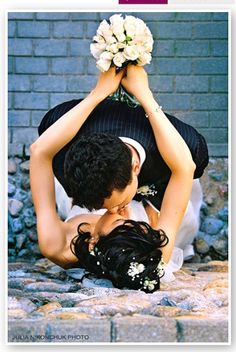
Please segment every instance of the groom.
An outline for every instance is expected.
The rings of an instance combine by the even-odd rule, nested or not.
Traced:
[[[112,100],[108,98],[100,103],[92,112],[73,139],[57,153],[53,161],[53,170],[56,177],[65,190],[68,196],[72,198],[74,204],[85,207],[90,210],[94,209],[107,208],[111,213],[119,211],[127,205],[133,198],[137,200],[146,200],[159,210],[171,173],[158,150],[153,132],[144,110],[141,106],[135,108],[129,107],[126,103]],[[186,142],[191,152],[193,160],[196,165],[194,178],[199,178],[203,173],[204,169],[208,163],[208,153],[206,143],[203,137],[192,127],[179,120],[173,116],[165,114]],[[44,117],[39,127],[39,134],[41,134],[64,114],[78,104],[81,100],[72,100],[61,104],[50,110]]]

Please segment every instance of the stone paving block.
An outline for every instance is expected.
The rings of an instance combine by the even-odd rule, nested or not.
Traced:
[[[228,127],[228,112],[226,111],[211,111],[210,113],[209,111],[209,116],[210,126],[213,127]]]
[[[14,37],[16,32],[16,22],[14,21],[8,21],[8,37]]]
[[[87,72],[84,72],[90,75],[98,75],[99,72],[96,66],[96,62],[94,58],[88,58],[87,63]]]
[[[36,19],[39,20],[65,20],[69,19],[69,13],[63,12],[40,12],[36,13]]]
[[[177,40],[175,46],[176,52],[176,56],[186,56],[191,57],[205,56],[209,56],[210,49],[209,48],[209,41],[207,40],[196,41],[182,40]]]
[[[73,321],[59,321],[61,320],[53,321],[48,321],[47,330],[46,329],[47,334],[54,335],[66,335],[65,339],[53,339],[54,342],[98,342],[110,342],[110,321],[104,317],[100,319],[84,319]]]
[[[228,91],[228,77],[226,76],[213,76],[215,77],[211,77],[211,82],[210,87],[212,92],[223,92],[223,93]]]
[[[14,58],[9,56],[8,57],[8,74],[14,73],[13,72]]]
[[[166,93],[168,94],[158,94],[158,100],[160,100],[160,102],[164,110],[168,112],[168,110],[187,110],[191,108],[191,95],[189,94],[170,94]]]
[[[49,37],[49,22],[45,22],[39,21],[41,22],[35,21],[34,22],[28,21],[20,21],[22,22],[18,22],[17,27],[18,31],[18,35],[19,37],[23,37],[36,38]]]
[[[177,76],[175,82],[176,92],[187,92],[185,93],[192,92],[208,92],[209,88],[209,78],[206,76],[193,76],[187,75],[189,76]]]
[[[48,107],[48,94],[46,93],[28,93],[19,92],[15,93],[14,107],[17,109],[30,109],[34,110],[41,109],[47,109]]]
[[[166,38],[168,39],[172,39],[179,38],[177,39],[183,38],[190,39],[192,34],[192,24],[190,23],[181,22],[175,23],[168,23],[168,27],[165,23],[158,23],[149,22],[149,27],[155,39],[156,37],[157,39],[161,37],[162,39]]]
[[[28,56],[32,55],[33,45],[32,41],[31,39],[9,38],[8,43],[8,53],[9,55],[20,56]]]
[[[98,27],[98,23],[94,22],[95,21],[91,22],[89,20],[86,24],[86,29],[85,34],[87,39],[88,37],[91,41],[91,39],[95,34],[96,36],[96,32]]]
[[[202,110],[226,110],[228,106],[228,99],[227,94],[194,94],[192,97],[192,107],[194,110],[198,110],[200,106]]]
[[[34,18],[35,13],[31,12],[10,12],[9,11],[8,16],[9,19],[24,20],[28,19],[31,20]]]
[[[211,19],[212,13],[208,12],[180,12],[176,13],[176,20],[180,21],[184,20],[185,21],[210,21]]]
[[[74,12],[70,13],[70,18],[73,20],[97,20],[98,17],[98,13],[96,12],[89,12],[85,11],[87,12]]]
[[[32,127],[38,127],[43,117],[46,113],[48,111],[44,110],[40,111],[36,110],[38,111],[32,111],[31,115],[31,119]]]
[[[203,111],[199,112],[189,111],[191,112],[177,113],[175,116],[180,119],[184,122],[193,126],[194,127],[198,128],[201,127],[208,127],[209,125],[209,119],[208,112]]]
[[[66,91],[66,87],[67,81],[65,77],[55,76],[39,75],[41,76],[36,75],[38,76],[33,77],[33,91],[42,92],[62,92]]]
[[[11,126],[29,126],[30,124],[30,111],[9,111],[8,116],[8,125]]]
[[[57,38],[82,38],[83,36],[84,28],[84,24],[78,21],[79,22],[60,21],[62,22],[56,22],[54,23],[53,32],[53,36]]]
[[[177,13],[171,12],[159,12],[161,13],[153,12],[145,12],[139,13],[141,12],[135,12],[133,15],[138,17],[145,21],[145,22],[154,21],[174,21],[176,14]]]
[[[153,56],[161,57],[162,56],[166,56],[171,57],[169,56],[174,56],[174,41],[172,40],[160,40],[156,42],[154,42],[154,45],[152,53]]]
[[[222,21],[227,21],[228,19],[228,13],[226,12],[217,12],[213,13],[213,20]]]
[[[20,143],[14,143],[10,142],[9,144],[8,142],[8,156],[17,156],[22,157],[23,153],[23,151],[24,145]]]
[[[60,103],[74,99],[77,99],[84,98],[84,93],[54,93],[56,94],[51,94],[50,101],[50,107],[53,107]]]
[[[8,93],[8,109],[13,109],[14,96],[13,93]]]
[[[133,317],[112,318],[112,342],[173,342],[177,341],[176,327],[176,323],[174,319],[165,318],[165,319],[160,318],[151,316],[131,316]]]
[[[37,129],[35,128],[14,128],[12,131],[13,135],[12,136],[12,142],[15,143],[30,144],[34,142],[38,137]]]
[[[180,74],[190,74],[191,72],[191,60],[183,58],[161,58],[159,59],[153,58],[150,65],[147,65],[147,70],[150,74],[154,73],[157,74],[157,73],[162,75],[165,74],[173,74],[171,75]]]
[[[178,342],[189,342],[196,343],[194,342],[209,343],[213,343],[228,342],[228,320],[218,319],[220,320],[203,318],[204,319],[196,319],[186,318],[182,317],[177,319]]]
[[[223,22],[219,23],[207,23],[203,26],[201,23],[197,23],[193,24],[193,38],[208,38],[215,39],[222,38],[226,38],[228,33],[228,26],[227,22]]]
[[[70,43],[70,54],[73,56],[91,56],[89,55],[90,51],[90,48],[91,40],[71,40]]]
[[[48,60],[45,58],[25,57],[16,57],[15,60],[15,69],[17,74],[23,74],[21,73],[28,74],[48,74]]]
[[[173,77],[171,76],[166,76],[152,75],[149,77],[149,81],[151,89],[155,92],[172,92],[173,90]]]
[[[94,87],[96,80],[94,76],[89,76],[85,75],[87,76],[81,76],[76,78],[72,78],[68,80],[68,91],[75,92],[90,92],[93,87]]]
[[[22,320],[15,321],[9,320],[8,325],[8,342],[28,342],[30,343],[35,342],[43,342],[43,336],[45,336],[46,329],[47,325],[47,321],[35,321],[25,319],[21,321]]]
[[[41,39],[39,40],[35,40],[34,43],[35,44],[34,48],[34,52],[36,56],[66,56],[67,52],[67,45],[66,41],[62,40],[52,39]]]
[[[227,139],[228,131],[226,128],[216,129],[218,128],[210,128],[206,129],[202,128],[199,128],[198,131],[206,137],[210,144],[211,143],[215,143],[217,140],[217,143],[227,143]]]
[[[226,143],[208,143],[208,145],[209,155],[218,157],[221,156],[227,156],[228,154],[228,144]]]
[[[8,80],[8,90],[11,91],[30,91],[31,84],[30,81],[30,77],[26,75],[20,75],[22,76],[16,75],[9,75]]]
[[[228,41],[226,40],[212,40],[211,43],[211,52],[213,56],[228,56]]]
[[[73,74],[71,75],[79,74],[83,74],[84,72],[84,62],[83,58],[56,58],[52,60],[52,73],[55,74]]]
[[[226,58],[200,58],[202,59],[198,59],[194,60],[192,68],[192,73],[197,74],[227,74],[228,70],[228,59]]]

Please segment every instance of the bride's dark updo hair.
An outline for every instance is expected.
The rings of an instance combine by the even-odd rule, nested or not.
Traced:
[[[100,278],[105,278],[111,280],[114,286],[118,288],[124,288],[140,290],[150,293],[160,288],[160,277],[164,275],[164,271],[161,269],[162,263],[162,253],[160,248],[164,247],[168,242],[168,238],[163,230],[155,230],[148,224],[144,222],[138,222],[131,220],[127,220],[121,225],[112,230],[109,235],[101,236],[96,244],[92,253],[88,249],[88,242],[91,236],[90,232],[83,231],[82,227],[86,228],[84,222],[78,226],[78,235],[73,238],[71,242],[71,250],[77,256],[79,267],[84,268]]]

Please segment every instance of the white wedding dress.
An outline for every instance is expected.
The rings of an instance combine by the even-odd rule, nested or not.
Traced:
[[[161,282],[168,282],[172,281],[176,278],[173,273],[177,271],[182,267],[184,260],[191,258],[194,254],[192,243],[199,229],[199,215],[202,202],[202,191],[200,183],[198,179],[193,181],[191,197],[182,222],[176,237],[175,244],[170,260],[165,266],[165,275],[161,278]],[[91,212],[85,208],[83,208],[76,206],[71,207],[71,199],[66,194],[63,188],[55,177],[56,202],[59,215],[66,221],[75,216],[81,214],[90,214]],[[131,219],[137,221],[144,221],[150,223],[144,207],[142,203],[132,200],[129,206],[131,210]],[[106,209],[102,209],[98,210],[92,211],[93,214],[103,215],[106,211]]]

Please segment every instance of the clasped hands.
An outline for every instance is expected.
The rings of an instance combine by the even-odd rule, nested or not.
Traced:
[[[149,86],[147,73],[143,67],[135,65],[129,64],[128,66],[122,69],[117,72],[116,68],[113,66],[107,71],[100,74],[96,85],[92,93],[95,94],[103,99],[112,94],[117,90],[120,84],[131,94],[134,95],[141,105],[148,97],[152,96]]]

